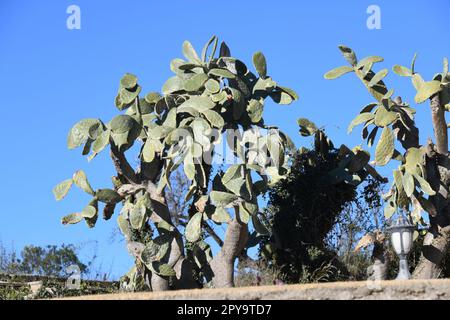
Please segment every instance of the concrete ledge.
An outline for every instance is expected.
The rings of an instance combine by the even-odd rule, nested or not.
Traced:
[[[313,284],[293,285],[271,286],[249,287],[220,289],[207,289],[185,290],[161,292],[127,293],[110,294],[86,296],[77,297],[68,299],[97,300],[382,300],[398,300],[432,300],[441,299],[445,300],[450,299],[450,279],[440,280],[417,280],[395,281],[386,281],[372,282],[368,281],[356,282],[344,282]]]

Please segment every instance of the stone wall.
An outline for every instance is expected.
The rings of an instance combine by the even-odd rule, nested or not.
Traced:
[[[74,299],[103,300],[187,300],[206,299],[233,300],[237,299],[248,300],[262,299],[273,300],[273,299],[280,300],[337,300],[392,299],[411,300],[450,299],[450,279],[443,280],[420,280],[390,281],[370,282],[366,281],[358,282],[344,282],[315,284],[250,287],[223,289],[184,290],[167,292],[125,293],[79,297]]]

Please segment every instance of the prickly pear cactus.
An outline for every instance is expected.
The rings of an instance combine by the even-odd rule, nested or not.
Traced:
[[[338,166],[328,173],[329,177],[327,183],[332,184],[338,184],[342,182],[352,185],[356,187],[368,177],[369,175],[382,182],[386,180],[376,171],[374,167],[369,164],[370,156],[369,152],[364,150],[359,146],[357,146],[352,149],[343,144],[336,150],[333,143],[328,137],[323,130],[318,128],[314,123],[304,117],[297,120],[300,129],[299,132],[303,137],[314,136],[314,150],[316,154],[327,155],[332,152],[337,151]],[[302,147],[299,151],[301,153],[307,153],[311,150]]]
[[[184,245],[188,242],[199,269],[206,269],[212,257],[209,245],[203,240],[213,229],[211,225],[226,224],[233,218],[247,224],[251,221],[258,232],[266,232],[259,220],[258,196],[264,193],[268,186],[282,178],[287,171],[287,148],[291,142],[288,137],[275,127],[266,125],[262,117],[266,99],[270,97],[276,103],[286,105],[298,99],[297,94],[291,89],[281,86],[269,76],[265,56],[259,52],[253,56],[253,63],[257,73],[253,73],[243,62],[231,56],[229,48],[223,41],[218,49],[218,39],[214,36],[206,44],[199,55],[189,41],[185,41],[181,49],[185,58],[171,60],[170,67],[174,75],[163,84],[161,91],[144,94],[136,75],[126,73],[121,80],[115,102],[116,107],[121,113],[108,122],[97,119],[83,119],[70,130],[68,138],[68,148],[83,147],[82,155],[88,155],[90,160],[109,146],[112,160],[118,175],[113,177],[113,188],[93,190],[82,170],[54,188],[56,200],[63,200],[73,183],[92,196],[92,200],[80,212],[71,214],[62,219],[62,224],[74,224],[84,220],[90,228],[95,226],[99,213],[99,203],[104,203],[103,218],[110,219],[116,206],[122,207],[116,221],[128,243],[129,250],[136,257],[136,266],[126,278],[136,280],[138,274],[148,278],[149,286],[154,285],[154,275],[167,280],[172,278],[172,283],[183,278],[185,255]],[[170,187],[170,174],[181,168],[191,183],[185,198],[190,201],[189,216],[184,228],[178,229],[172,221],[165,197],[165,189]],[[217,145],[225,140],[235,162],[222,171],[213,162]],[[139,165],[135,168],[128,162],[125,154],[135,143],[139,145]]]
[[[375,101],[363,107],[358,115],[351,123],[348,129],[349,133],[358,125],[363,125],[362,136],[370,147],[376,143],[374,163],[378,166],[383,166],[394,160],[399,161],[399,166],[393,173],[393,184],[389,193],[385,195],[385,217],[390,218],[399,208],[410,212],[413,219],[417,224],[425,226],[425,222],[421,215],[424,210],[432,216],[436,216],[436,194],[439,188],[431,177],[429,168],[431,162],[436,162],[431,152],[434,147],[430,142],[426,145],[419,145],[419,131],[415,125],[414,116],[417,111],[399,97],[393,98],[394,90],[389,90],[383,79],[388,75],[388,69],[383,69],[377,72],[372,69],[375,63],[382,62],[383,58],[376,56],[367,57],[358,61],[353,49],[343,46],[338,47],[350,65],[336,68],[326,73],[324,77],[328,79],[335,79],[347,73],[354,73],[363,83]],[[419,104],[438,95],[440,102],[448,111],[450,91],[448,67],[448,61],[444,58],[444,71],[435,76],[432,81],[425,82],[415,68],[415,55],[410,68],[398,65],[394,66],[393,71],[400,76],[410,77],[417,92],[414,101]],[[448,180],[444,184],[448,193]],[[399,146],[403,147],[403,152],[397,150]]]

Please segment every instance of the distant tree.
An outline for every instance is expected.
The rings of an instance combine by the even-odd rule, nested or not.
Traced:
[[[20,266],[20,260],[16,250],[6,248],[0,241],[0,273],[13,274],[15,274],[19,272]]]
[[[81,273],[88,273],[88,266],[80,261],[77,255],[77,251],[74,245],[69,244],[69,245],[64,244],[60,246],[50,245],[43,247],[30,245],[23,248],[19,257],[14,250],[7,251],[3,246],[0,249],[0,271],[13,274],[26,274],[44,276],[51,276],[64,278],[68,276],[66,269],[72,265],[77,265],[80,269]]]
[[[383,273],[376,273],[384,280],[387,276],[387,269],[389,261],[385,256],[385,252],[386,246],[383,232],[386,222],[384,218],[383,210],[382,195],[385,185],[378,180],[374,180],[370,178],[358,188],[358,193],[354,200],[348,203],[339,215],[333,228],[327,237],[327,246],[337,253],[340,261],[345,265],[347,272],[347,278],[350,280],[364,280],[374,272],[374,267],[379,266],[378,270],[383,271]],[[360,249],[370,247],[372,251]]]
[[[25,247],[21,252],[21,256],[20,269],[23,273],[48,276],[63,277],[67,277],[66,268],[72,265],[77,265],[80,269],[81,273],[86,273],[88,270],[88,266],[81,262],[77,255],[75,247],[71,244],[67,245],[64,244],[60,246],[50,245],[43,247],[30,245]]]
[[[189,179],[186,176],[181,170],[177,170],[171,175],[170,179],[171,189],[166,191],[166,197],[167,205],[170,211],[173,221],[174,225],[181,225],[185,227],[189,220],[188,212],[190,202],[186,200],[185,195],[189,191],[190,183]]]

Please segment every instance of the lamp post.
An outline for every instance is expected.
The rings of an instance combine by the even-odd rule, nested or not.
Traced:
[[[407,259],[409,253],[410,253],[413,243],[413,234],[415,227],[409,219],[405,218],[405,215],[400,215],[387,229],[391,236],[391,243],[395,251],[399,257],[399,271],[396,280],[410,279],[411,277],[409,270]]]

